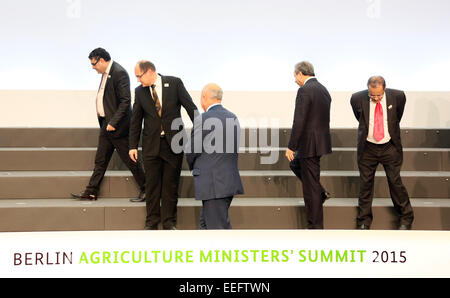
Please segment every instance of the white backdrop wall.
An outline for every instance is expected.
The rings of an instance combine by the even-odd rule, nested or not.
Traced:
[[[98,127],[95,104],[96,91],[74,91],[18,90],[9,91],[0,89],[0,127]],[[243,127],[291,127],[293,118],[296,92],[290,91],[283,92],[271,91],[248,92],[242,91],[228,91],[224,91],[223,105],[232,111],[238,116]],[[416,128],[450,128],[450,92],[412,92],[406,92],[407,100],[401,127]],[[354,116],[349,102],[352,92],[330,92],[332,97],[331,114],[331,128],[346,128],[357,127],[357,122]],[[197,107],[201,110],[200,101],[200,91],[189,91]],[[188,128],[193,126],[184,109],[182,110],[183,121]]]
[[[137,60],[147,59],[155,63],[160,73],[182,77],[188,90],[200,90],[207,82],[218,82],[225,90],[240,91],[291,91],[296,89],[292,74],[295,63],[305,59],[314,64],[318,77],[331,90],[341,91],[362,89],[370,75],[379,74],[385,76],[390,86],[409,91],[450,91],[448,72],[450,66],[450,1],[445,0],[249,0],[0,0],[0,90],[92,90],[98,88],[99,78],[90,67],[88,56],[91,50],[99,46],[103,47],[132,74]],[[133,87],[138,83],[132,79]]]
[[[389,87],[408,91],[408,101],[402,126],[407,127],[449,127],[449,112],[450,86],[448,76],[450,61],[450,0],[316,0],[126,0],[0,0],[0,127],[24,126],[51,127],[87,127],[96,126],[93,98],[97,89],[101,78],[91,67],[87,58],[91,50],[99,46],[107,49],[115,60],[127,69],[131,78],[131,90],[138,85],[134,76],[134,66],[139,59],[148,59],[156,64],[159,73],[181,77],[198,104],[198,91],[208,82],[215,82],[225,90],[225,104],[243,119],[279,118],[279,126],[287,127],[291,124],[295,93],[298,87],[294,82],[293,69],[297,61],[308,60],[314,64],[317,77],[333,94],[331,127],[352,127],[356,125],[349,104],[349,95],[353,92],[363,89],[369,76],[377,74],[385,76]]]

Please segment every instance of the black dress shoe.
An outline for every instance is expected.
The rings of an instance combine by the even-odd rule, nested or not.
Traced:
[[[358,224],[357,229],[362,230],[369,230],[370,228],[370,226],[363,224],[360,225],[359,226]]]
[[[97,195],[89,193],[85,191],[84,191],[79,194],[75,194],[71,193],[71,196],[76,199],[83,200],[87,200],[94,201],[98,199],[97,196]]]
[[[411,230],[411,225],[401,224],[398,229],[399,230]]]
[[[331,198],[331,194],[328,191],[324,190],[325,191],[321,193],[322,203],[323,203],[327,200]]]
[[[166,228],[162,228],[165,230],[176,230],[178,229],[174,226]]]
[[[131,202],[145,202],[145,195],[146,197],[145,191],[141,191],[138,196],[137,198],[130,199]]]
[[[158,225],[154,225],[150,226],[151,225],[145,225],[144,230],[158,230]]]

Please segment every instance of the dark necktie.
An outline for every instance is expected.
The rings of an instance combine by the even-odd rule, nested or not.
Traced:
[[[151,84],[153,100],[154,101],[156,110],[160,118],[161,116],[161,106],[155,87],[154,83],[152,86]]]
[[[153,100],[154,101],[156,110],[160,118],[161,116],[161,106],[155,87],[154,83],[153,85],[151,85],[152,90],[152,94]],[[163,136],[164,132],[163,127],[161,122],[161,133]]]

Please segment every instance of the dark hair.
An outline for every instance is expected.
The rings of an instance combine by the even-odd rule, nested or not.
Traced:
[[[96,58],[94,59],[98,59],[102,58],[106,61],[110,61],[111,60],[111,56],[110,55],[105,49],[101,48],[96,48],[90,53],[88,58],[91,59]]]
[[[152,70],[154,72],[156,71],[156,67],[155,66],[152,62],[146,60],[142,60],[138,62],[139,67],[142,72],[147,72],[148,70]]]
[[[367,87],[369,87],[369,86],[373,88],[378,87],[380,85],[382,85],[384,89],[386,88],[386,84],[385,79],[381,76],[373,76],[371,77],[370,77],[367,83]]]

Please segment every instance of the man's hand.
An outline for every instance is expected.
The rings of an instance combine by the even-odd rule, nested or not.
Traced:
[[[115,131],[116,129],[116,128],[109,124],[108,123],[106,130],[109,131]]]
[[[288,148],[286,151],[286,154],[285,155],[289,161],[292,161],[294,158],[294,151],[293,151]]]
[[[136,149],[133,149],[129,150],[129,155],[132,161],[137,162],[138,154],[138,150]]]

